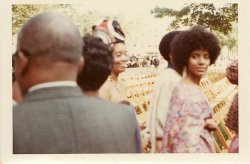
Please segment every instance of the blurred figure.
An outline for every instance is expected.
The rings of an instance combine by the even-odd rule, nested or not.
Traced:
[[[163,131],[164,126],[166,121],[166,116],[168,108],[169,101],[172,93],[172,91],[177,82],[181,79],[181,75],[177,72],[172,60],[172,56],[170,52],[170,45],[175,36],[179,34],[181,32],[179,31],[173,31],[168,33],[162,38],[162,39],[159,45],[159,50],[162,57],[168,62],[168,66],[159,74],[156,85],[153,92],[150,104],[148,119],[148,124],[147,126],[149,135],[149,139],[145,148],[146,153],[149,149],[151,153],[160,153],[162,143]]]
[[[140,152],[140,141],[136,140],[138,125],[134,114],[129,106],[112,104],[107,104],[105,101],[98,98],[84,95],[76,83],[77,77],[83,66],[82,48],[83,44],[79,31],[70,18],[54,13],[44,13],[31,18],[22,28],[18,36],[17,51],[17,55],[15,58],[17,80],[25,99],[13,109],[13,153],[30,154],[42,154],[89,153],[133,153]]]
[[[82,53],[85,60],[85,63],[83,67],[83,71],[79,74],[77,81],[78,84],[86,95],[91,96],[98,96],[98,91],[102,84],[106,81],[112,70],[113,66],[113,59],[112,50],[109,46],[105,44],[98,38],[97,38],[90,36],[87,36],[83,37],[83,51]]]
[[[127,63],[127,68],[132,68],[139,67],[139,63],[138,60],[139,60],[136,56],[132,56],[133,57],[130,57],[128,65]]]
[[[205,75],[209,65],[214,63],[220,53],[219,43],[216,37],[205,29],[199,26],[195,26],[189,30],[181,32],[180,35],[176,36],[171,44],[171,49],[173,56],[173,60],[180,74],[184,71],[183,78],[175,87],[172,93],[167,114],[166,122],[164,130],[162,152],[175,153],[214,153],[215,151],[213,140],[212,131],[216,130],[216,123],[212,120],[213,113],[213,109],[211,108],[207,99],[200,89],[199,85],[201,78]]]
[[[226,76],[229,81],[233,84],[238,85],[238,60],[235,60],[229,64],[226,69]]]
[[[122,153],[138,153],[142,151],[141,148],[140,132],[137,120],[134,112],[132,107],[106,101],[102,99],[98,98],[98,91],[100,87],[107,79],[113,67],[113,59],[112,50],[109,46],[105,44],[98,38],[90,36],[84,36],[83,39],[83,51],[82,53],[85,60],[85,63],[83,67],[83,71],[79,75],[77,80],[78,84],[86,95],[92,97],[87,101],[92,101],[96,104],[90,108],[89,112],[86,111],[86,114],[93,118],[93,122],[85,123],[86,128],[91,125],[92,129],[88,129],[88,133],[94,138],[86,140],[86,144],[90,146],[98,146],[101,148],[93,147],[92,149],[101,153],[105,152]],[[124,120],[130,120],[129,122]],[[101,146],[97,144],[99,142]],[[87,104],[89,102],[84,102]]]
[[[238,123],[238,93],[236,93],[234,97],[231,105],[227,114],[227,117],[225,122],[227,127],[232,131],[235,135],[229,147],[229,153],[238,153],[239,151],[239,142]],[[227,67],[226,72],[226,76],[231,83],[237,85],[238,85],[238,60],[235,60]]]
[[[157,68],[158,68],[158,67],[160,63],[159,59],[158,59],[155,57],[154,56],[153,63],[154,67]]]
[[[78,119],[83,119],[81,114],[74,112],[84,109],[82,94],[75,81],[78,73],[82,67],[83,63],[83,58],[81,57],[82,47],[82,42],[79,31],[70,19],[59,14],[53,13],[44,13],[31,18],[22,28],[18,36],[17,46],[17,50],[15,58],[15,65],[16,69],[15,74],[24,99],[21,103],[14,107],[13,112],[13,153],[31,154],[36,153],[75,153],[83,151],[83,150],[74,146],[80,144],[75,142],[80,138],[80,134],[75,135],[75,127]],[[81,128],[76,130],[81,132]]]

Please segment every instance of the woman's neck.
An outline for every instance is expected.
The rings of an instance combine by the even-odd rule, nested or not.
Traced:
[[[98,91],[83,91],[84,94],[88,96],[97,97],[98,97]]]
[[[201,78],[194,78],[189,76],[188,75],[185,79],[186,82],[199,86]]]
[[[116,74],[112,72],[110,78],[115,81],[118,81],[118,78],[119,74]]]

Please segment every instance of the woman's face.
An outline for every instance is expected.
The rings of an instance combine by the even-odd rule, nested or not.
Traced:
[[[190,53],[192,54],[189,56],[187,68],[187,73],[193,77],[197,78],[201,78],[205,74],[207,70],[209,65],[210,65],[210,56],[208,52],[209,51],[203,50],[196,50]]]
[[[118,74],[125,71],[125,70],[127,63],[128,58],[127,55],[126,47],[124,43],[118,43],[114,45],[113,50],[114,61],[113,72],[117,74]]]

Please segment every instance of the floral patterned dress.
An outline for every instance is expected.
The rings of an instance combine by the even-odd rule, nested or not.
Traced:
[[[171,97],[165,126],[164,130],[163,141],[162,152],[177,153],[214,153],[215,151],[212,134],[204,128],[206,118],[211,118],[213,113],[212,109],[209,105],[206,97],[201,92],[198,87],[190,85],[180,82],[174,89]]]

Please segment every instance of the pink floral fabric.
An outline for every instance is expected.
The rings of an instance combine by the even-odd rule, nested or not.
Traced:
[[[236,136],[233,137],[235,138],[233,138],[231,143],[229,147],[229,151],[227,152],[232,153],[239,153],[239,139],[237,134]]]
[[[201,92],[198,87],[181,83],[179,83],[174,89],[171,97],[165,126],[164,130],[163,141],[162,152],[175,153],[214,153],[215,151],[213,141],[212,134],[205,129],[204,128],[205,123],[205,119],[211,117],[213,113],[212,109],[209,105],[206,97]]]

